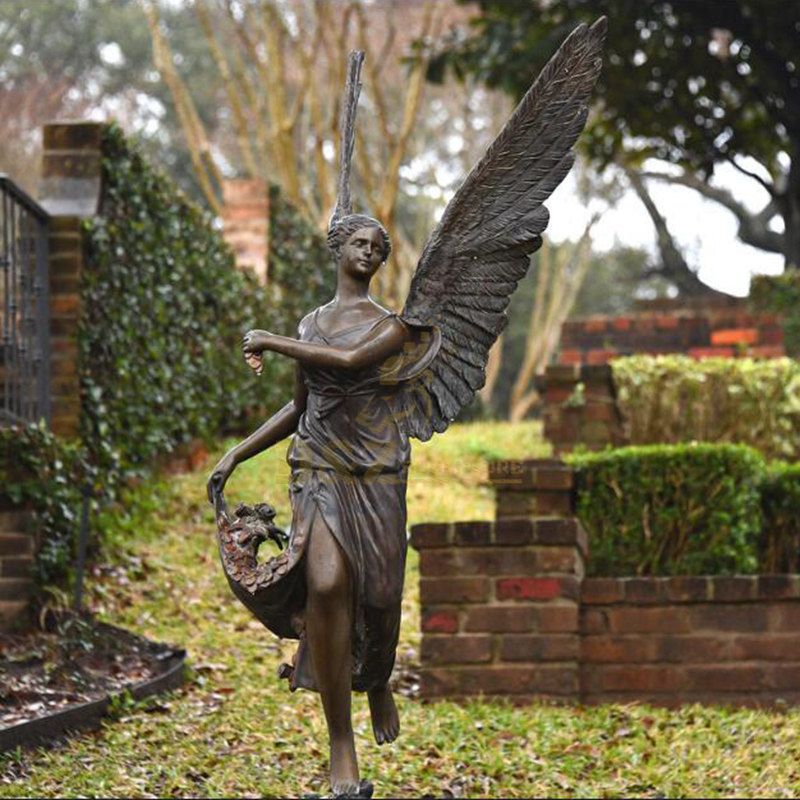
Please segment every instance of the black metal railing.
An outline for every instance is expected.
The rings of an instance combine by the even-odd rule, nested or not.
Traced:
[[[48,276],[48,214],[7,176],[0,176],[0,426],[50,419],[50,370]]]

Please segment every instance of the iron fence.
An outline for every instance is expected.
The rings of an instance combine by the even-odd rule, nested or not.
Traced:
[[[48,214],[7,176],[0,174],[0,334],[2,341],[0,362],[0,426],[50,419],[50,372],[48,276]]]

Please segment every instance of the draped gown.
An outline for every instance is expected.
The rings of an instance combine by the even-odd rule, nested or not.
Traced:
[[[268,626],[285,636],[287,616],[300,642],[293,669],[286,671],[292,688],[316,689],[304,632],[305,582],[304,554],[316,519],[329,529],[342,551],[350,570],[354,595],[353,664],[352,687],[363,692],[387,683],[392,671],[398,639],[407,544],[406,525],[406,489],[411,446],[392,399],[400,387],[422,373],[438,351],[439,339],[436,329],[407,325],[411,337],[403,352],[380,365],[348,371],[302,365],[302,375],[308,390],[307,404],[286,457],[291,469],[290,494],[292,518],[288,551],[290,568],[274,582],[283,584],[282,599],[270,616],[281,618],[282,624]],[[319,308],[301,320],[298,333],[301,340],[343,348],[353,348],[373,337],[394,313],[329,334],[319,326]]]

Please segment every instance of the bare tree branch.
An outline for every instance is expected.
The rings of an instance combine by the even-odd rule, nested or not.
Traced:
[[[775,188],[772,184],[756,173],[745,168],[738,163],[733,156],[726,155],[726,161],[744,175],[756,181],[769,193],[771,197],[775,197],[776,192]]]
[[[728,190],[713,186],[690,172],[685,172],[677,176],[659,172],[643,171],[638,173],[642,178],[659,180],[668,183],[693,189],[703,196],[722,205],[735,215],[739,224],[738,237],[742,242],[769,252],[784,253],[783,235],[769,229],[767,224],[779,212],[773,199],[760,211],[754,214],[749,211],[740,203],[733,196]]]
[[[194,4],[195,11],[211,51],[230,103],[238,146],[246,167],[250,173],[254,175],[258,174],[258,168],[250,141],[247,121],[239,95],[240,90],[229,67],[227,60],[215,34],[214,27],[204,0],[196,0]]]
[[[489,351],[485,372],[486,377],[484,386],[478,390],[478,394],[482,402],[485,406],[489,406],[501,371],[504,340],[504,335],[502,332]]]
[[[513,385],[510,400],[509,417],[510,421],[520,421],[541,398],[535,386],[535,376],[543,373],[558,345],[561,328],[571,310],[588,271],[591,260],[591,231],[601,215],[597,213],[590,219],[577,243],[570,248],[563,246],[556,251],[547,244],[539,252],[537,282],[534,304],[526,340],[523,362]]]
[[[206,134],[188,90],[176,70],[171,50],[162,32],[157,9],[153,3],[145,2],[143,7],[151,37],[155,65],[169,87],[183,131],[186,137],[190,155],[200,187],[215,214],[220,214],[222,207],[212,180],[216,180],[219,186],[221,177],[211,154]]]
[[[684,293],[691,295],[711,294],[715,291],[703,283],[689,266],[676,244],[668,228],[666,221],[659,211],[648,190],[640,173],[629,167],[623,167],[625,173],[631,185],[650,216],[656,230],[657,243],[663,266],[663,274]]]

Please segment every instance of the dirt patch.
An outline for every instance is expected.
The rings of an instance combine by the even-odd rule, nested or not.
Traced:
[[[164,644],[152,642],[122,629],[94,620],[87,616],[67,616],[58,620],[50,631],[32,631],[24,634],[0,635],[0,729],[51,714],[73,705],[93,701],[155,677],[164,671],[165,662],[183,651]]]

